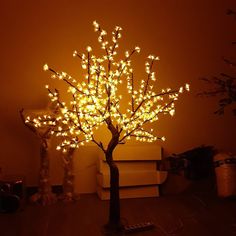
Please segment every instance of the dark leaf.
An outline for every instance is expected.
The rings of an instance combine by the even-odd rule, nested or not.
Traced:
[[[222,98],[224,99],[220,99],[219,102],[220,105],[227,105],[233,102],[232,101],[230,98]]]

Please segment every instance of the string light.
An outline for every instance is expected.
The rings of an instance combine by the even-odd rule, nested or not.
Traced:
[[[67,104],[61,101],[58,90],[54,91],[50,90],[48,85],[45,86],[51,101],[56,104],[57,111],[54,115],[50,116],[27,117],[25,122],[30,123],[36,128],[51,127],[51,134],[61,137],[61,142],[56,149],[65,152],[70,148],[76,148],[88,142],[94,142],[101,147],[104,147],[95,139],[93,131],[97,129],[105,123],[108,126],[112,124],[119,136],[119,142],[122,143],[127,139],[134,138],[139,141],[146,142],[153,142],[160,138],[164,142],[166,137],[159,137],[155,135],[153,129],[149,130],[145,129],[145,124],[157,121],[160,114],[170,114],[172,117],[175,113],[174,103],[178,98],[179,94],[190,89],[189,83],[175,90],[169,88],[163,89],[158,93],[155,88],[156,75],[152,68],[155,61],[159,60],[159,56],[149,55],[145,64],[145,70],[147,74],[147,78],[141,80],[137,88],[135,85],[131,58],[135,53],[139,53],[141,49],[137,45],[133,50],[125,52],[125,58],[120,60],[114,60],[117,53],[118,43],[121,37],[121,27],[116,26],[112,34],[112,39],[110,43],[106,40],[107,32],[101,28],[95,20],[93,23],[94,29],[98,34],[98,41],[105,54],[99,58],[92,54],[92,47],[88,46],[86,49],[87,53],[79,55],[75,50],[72,56],[81,58],[81,68],[86,71],[83,79],[79,81],[64,72],[57,72],[45,64],[43,70],[52,72],[52,78],[56,78],[63,81],[68,84],[68,88],[67,92],[71,95],[72,100]],[[130,99],[125,114],[122,106],[122,97],[118,85],[122,83],[126,83],[127,95]]]

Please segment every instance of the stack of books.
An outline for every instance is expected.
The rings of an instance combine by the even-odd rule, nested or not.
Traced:
[[[167,171],[159,171],[157,167],[157,161],[162,159],[162,147],[155,145],[142,145],[138,146],[134,145],[119,145],[113,153],[113,158],[117,165],[119,169],[119,173],[120,179],[119,178],[120,190],[120,198],[134,198],[151,197],[155,197],[159,196],[159,185],[165,181],[167,177]],[[101,200],[108,200],[110,197],[109,189],[110,187],[110,176],[109,167],[106,162],[104,154],[100,151],[99,155],[97,169],[98,169],[97,178],[97,193]]]

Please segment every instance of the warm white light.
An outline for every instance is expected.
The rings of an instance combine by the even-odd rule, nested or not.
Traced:
[[[185,84],[185,89],[188,91],[190,91],[190,85],[189,84]]]
[[[91,50],[93,49],[89,46],[87,46],[86,50],[89,52],[93,51]]]
[[[76,57],[77,56],[77,52],[76,49],[73,53],[73,57]]]
[[[43,67],[43,70],[46,71],[49,69],[48,65],[46,63]]]
[[[95,21],[93,21],[94,29],[96,31],[100,30],[99,29],[99,24]]]
[[[164,141],[167,139],[163,136],[162,138],[161,136],[161,140]]]
[[[153,142],[159,139],[165,141],[165,137],[158,137],[154,134],[152,129],[146,129],[145,124],[154,122],[158,120],[160,114],[168,114],[172,116],[176,113],[174,103],[178,98],[179,94],[190,88],[189,84],[176,90],[168,88],[159,90],[160,92],[155,88],[156,75],[153,69],[153,64],[160,58],[150,54],[145,65],[146,76],[137,83],[134,79],[135,72],[132,67],[132,57],[141,50],[137,45],[133,50],[126,51],[121,60],[117,59],[116,55],[122,28],[117,25],[112,33],[111,42],[107,41],[106,33],[95,20],[93,23],[94,29],[98,34],[98,41],[105,55],[99,56],[92,55],[92,46],[86,46],[86,53],[80,55],[74,50],[73,57],[78,56],[81,60],[81,66],[85,73],[80,80],[73,78],[65,72],[57,72],[53,69],[49,68],[46,63],[43,68],[45,71],[49,69],[52,73],[51,77],[65,82],[68,86],[67,90],[72,100],[66,103],[62,101],[57,90],[50,90],[48,85],[44,86],[48,89],[48,94],[50,99],[56,106],[56,112],[52,116],[47,114],[32,118],[28,117],[25,121],[27,124],[31,124],[36,128],[40,128],[50,127],[50,134],[58,137],[61,142],[56,149],[65,152],[70,148],[78,148],[79,146],[91,141],[102,147],[99,141],[95,140],[93,132],[105,123],[108,128],[112,127],[113,131],[119,133],[119,142],[123,143],[127,139],[134,138],[139,141],[144,142]],[[127,94],[123,96],[120,93],[120,86],[125,86],[127,89]],[[122,98],[129,99],[126,107],[122,107]]]
[[[141,48],[137,46],[136,45],[135,50],[139,53],[141,49],[139,49]]]
[[[173,110],[170,110],[169,112],[171,116],[174,116],[175,112],[174,108]]]

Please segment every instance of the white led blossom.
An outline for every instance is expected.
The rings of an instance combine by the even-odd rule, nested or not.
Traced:
[[[93,134],[93,130],[104,123],[108,125],[112,124],[119,135],[118,143],[123,143],[129,137],[133,137],[140,141],[151,142],[164,138],[156,136],[152,131],[144,129],[146,123],[157,121],[160,114],[169,114],[173,116],[175,112],[174,102],[178,99],[179,94],[185,90],[189,91],[189,84],[176,90],[168,89],[163,89],[158,93],[154,90],[156,78],[153,68],[154,62],[160,58],[154,55],[149,55],[145,64],[145,70],[147,74],[147,78],[140,81],[140,86],[135,89],[133,69],[131,63],[131,57],[136,53],[140,53],[140,47],[136,46],[133,50],[125,52],[125,59],[114,61],[119,38],[121,38],[121,27],[116,26],[112,34],[112,42],[109,44],[105,37],[107,32],[101,28],[98,22],[93,21],[94,29],[98,34],[98,40],[105,53],[101,58],[91,54],[92,49],[89,45],[86,49],[88,53],[79,55],[75,50],[73,56],[78,56],[81,60],[81,66],[86,72],[84,81],[78,81],[64,72],[57,72],[44,64],[44,70],[50,70],[53,74],[52,76],[65,81],[69,87],[68,92],[72,94],[72,100],[69,105],[66,105],[59,100],[58,91],[53,92],[48,89],[50,99],[54,102],[56,101],[61,110],[60,116],[60,120],[65,128],[58,128],[56,123],[56,136],[68,137],[67,141],[60,144],[65,152],[67,146],[74,146],[77,144],[92,141],[99,145],[99,147],[104,148],[102,144],[96,140]],[[119,93],[118,84],[126,82],[127,94],[130,98],[129,106],[125,113],[121,112],[122,102],[122,97]],[[42,126],[42,122],[49,122],[41,118],[41,124],[37,119],[36,126]]]
[[[131,57],[136,53],[140,53],[140,47],[136,46],[133,50],[125,52],[125,58],[122,60],[114,61],[114,57],[117,53],[118,41],[121,36],[121,27],[116,26],[112,34],[112,42],[109,44],[105,37],[107,33],[100,26],[96,21],[93,21],[94,30],[99,33],[98,40],[105,53],[101,58],[91,54],[92,48],[88,45],[86,49],[88,54],[79,55],[78,51],[74,51],[73,56],[78,56],[81,60],[81,66],[86,72],[84,81],[78,81],[64,72],[56,72],[46,64],[42,67],[46,71],[48,70],[52,72],[52,77],[66,82],[69,86],[68,91],[72,96],[72,100],[69,105],[60,101],[58,91],[54,91],[50,90],[48,84],[46,87],[49,93],[49,96],[52,102],[57,102],[60,111],[56,120],[45,119],[41,117],[32,120],[28,119],[27,122],[34,122],[36,127],[40,127],[48,125],[55,126],[53,133],[59,136],[67,137],[67,141],[60,144],[60,148],[64,151],[69,147],[76,147],[85,142],[92,141],[104,148],[102,144],[96,140],[93,135],[93,130],[104,123],[108,125],[111,123],[116,129],[119,135],[118,143],[122,143],[129,137],[133,137],[140,141],[151,142],[161,139],[152,132],[145,129],[144,124],[156,121],[161,113],[166,114],[175,115],[175,109],[174,103],[178,98],[179,94],[185,90],[189,91],[189,84],[176,90],[167,89],[163,89],[158,93],[154,90],[156,78],[153,68],[154,62],[160,58],[153,55],[149,55],[145,64],[145,70],[147,74],[147,78],[140,81],[139,87],[135,89],[133,69],[131,63]],[[118,84],[126,82],[127,94],[130,98],[129,106],[125,114],[121,112],[122,98],[118,90]],[[58,127],[59,120],[64,126]],[[163,100],[168,101],[163,104]]]

